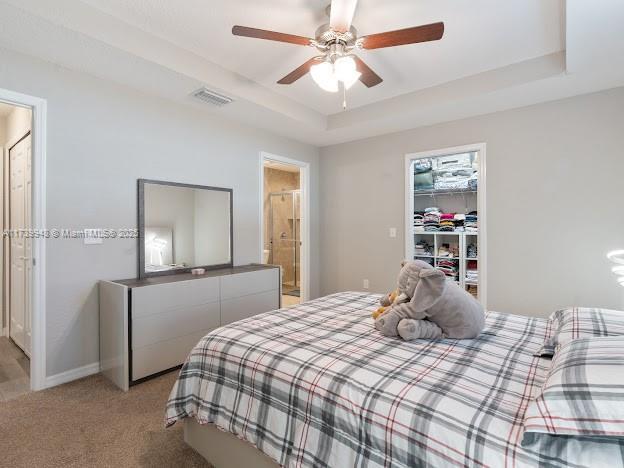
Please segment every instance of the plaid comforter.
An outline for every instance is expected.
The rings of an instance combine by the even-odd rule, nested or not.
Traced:
[[[210,423],[247,441],[284,466],[374,467],[379,466],[596,466],[608,452],[609,467],[623,464],[617,443],[563,438],[522,447],[523,419],[528,403],[539,392],[551,362],[533,355],[550,333],[548,320],[488,312],[485,332],[476,340],[405,341],[381,336],[373,327],[371,313],[377,306],[379,296],[352,292],[332,295],[289,308],[262,314],[215,330],[203,338],[191,352],[172,391],[167,406],[166,425],[190,416],[205,424]]]

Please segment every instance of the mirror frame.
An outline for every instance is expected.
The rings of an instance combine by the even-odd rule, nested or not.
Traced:
[[[145,278],[185,273],[189,273],[193,268],[203,268],[207,270],[214,270],[224,268],[233,268],[233,262],[234,253],[233,244],[233,189],[227,188],[197,185],[167,181],[154,180],[148,179],[138,179],[138,250],[138,278]],[[187,188],[229,192],[230,205],[229,209],[230,213],[230,263],[212,265],[198,265],[187,268],[178,269],[155,272],[145,272],[145,205],[144,188],[145,184],[153,184]]]

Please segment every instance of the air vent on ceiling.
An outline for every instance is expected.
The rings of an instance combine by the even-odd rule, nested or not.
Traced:
[[[192,97],[193,96],[198,99],[208,103],[219,107],[230,103],[234,100],[224,95],[219,94],[204,87],[192,93]]]

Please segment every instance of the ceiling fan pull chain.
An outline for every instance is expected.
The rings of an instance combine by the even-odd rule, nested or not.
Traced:
[[[347,106],[346,97],[346,87],[343,83],[342,85],[343,95],[343,110],[346,110]]]

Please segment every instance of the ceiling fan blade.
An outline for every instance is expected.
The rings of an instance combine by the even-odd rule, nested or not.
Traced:
[[[368,65],[358,57],[354,56],[356,64],[357,71],[361,73],[360,80],[363,84],[370,88],[379,84],[383,81]]]
[[[365,49],[375,49],[424,42],[433,41],[441,39],[444,33],[444,22],[437,23],[381,33],[363,37],[362,40],[362,47]]]
[[[303,64],[281,79],[276,83],[287,85],[293,83],[305,75],[309,72],[312,65],[319,62],[319,57],[314,57]]]
[[[349,31],[351,26],[358,0],[332,0],[330,8],[330,28],[336,31],[341,32]]]
[[[306,46],[311,44],[311,39],[305,37],[266,30],[242,26],[236,25],[232,27],[232,35],[262,39],[289,43]]]

